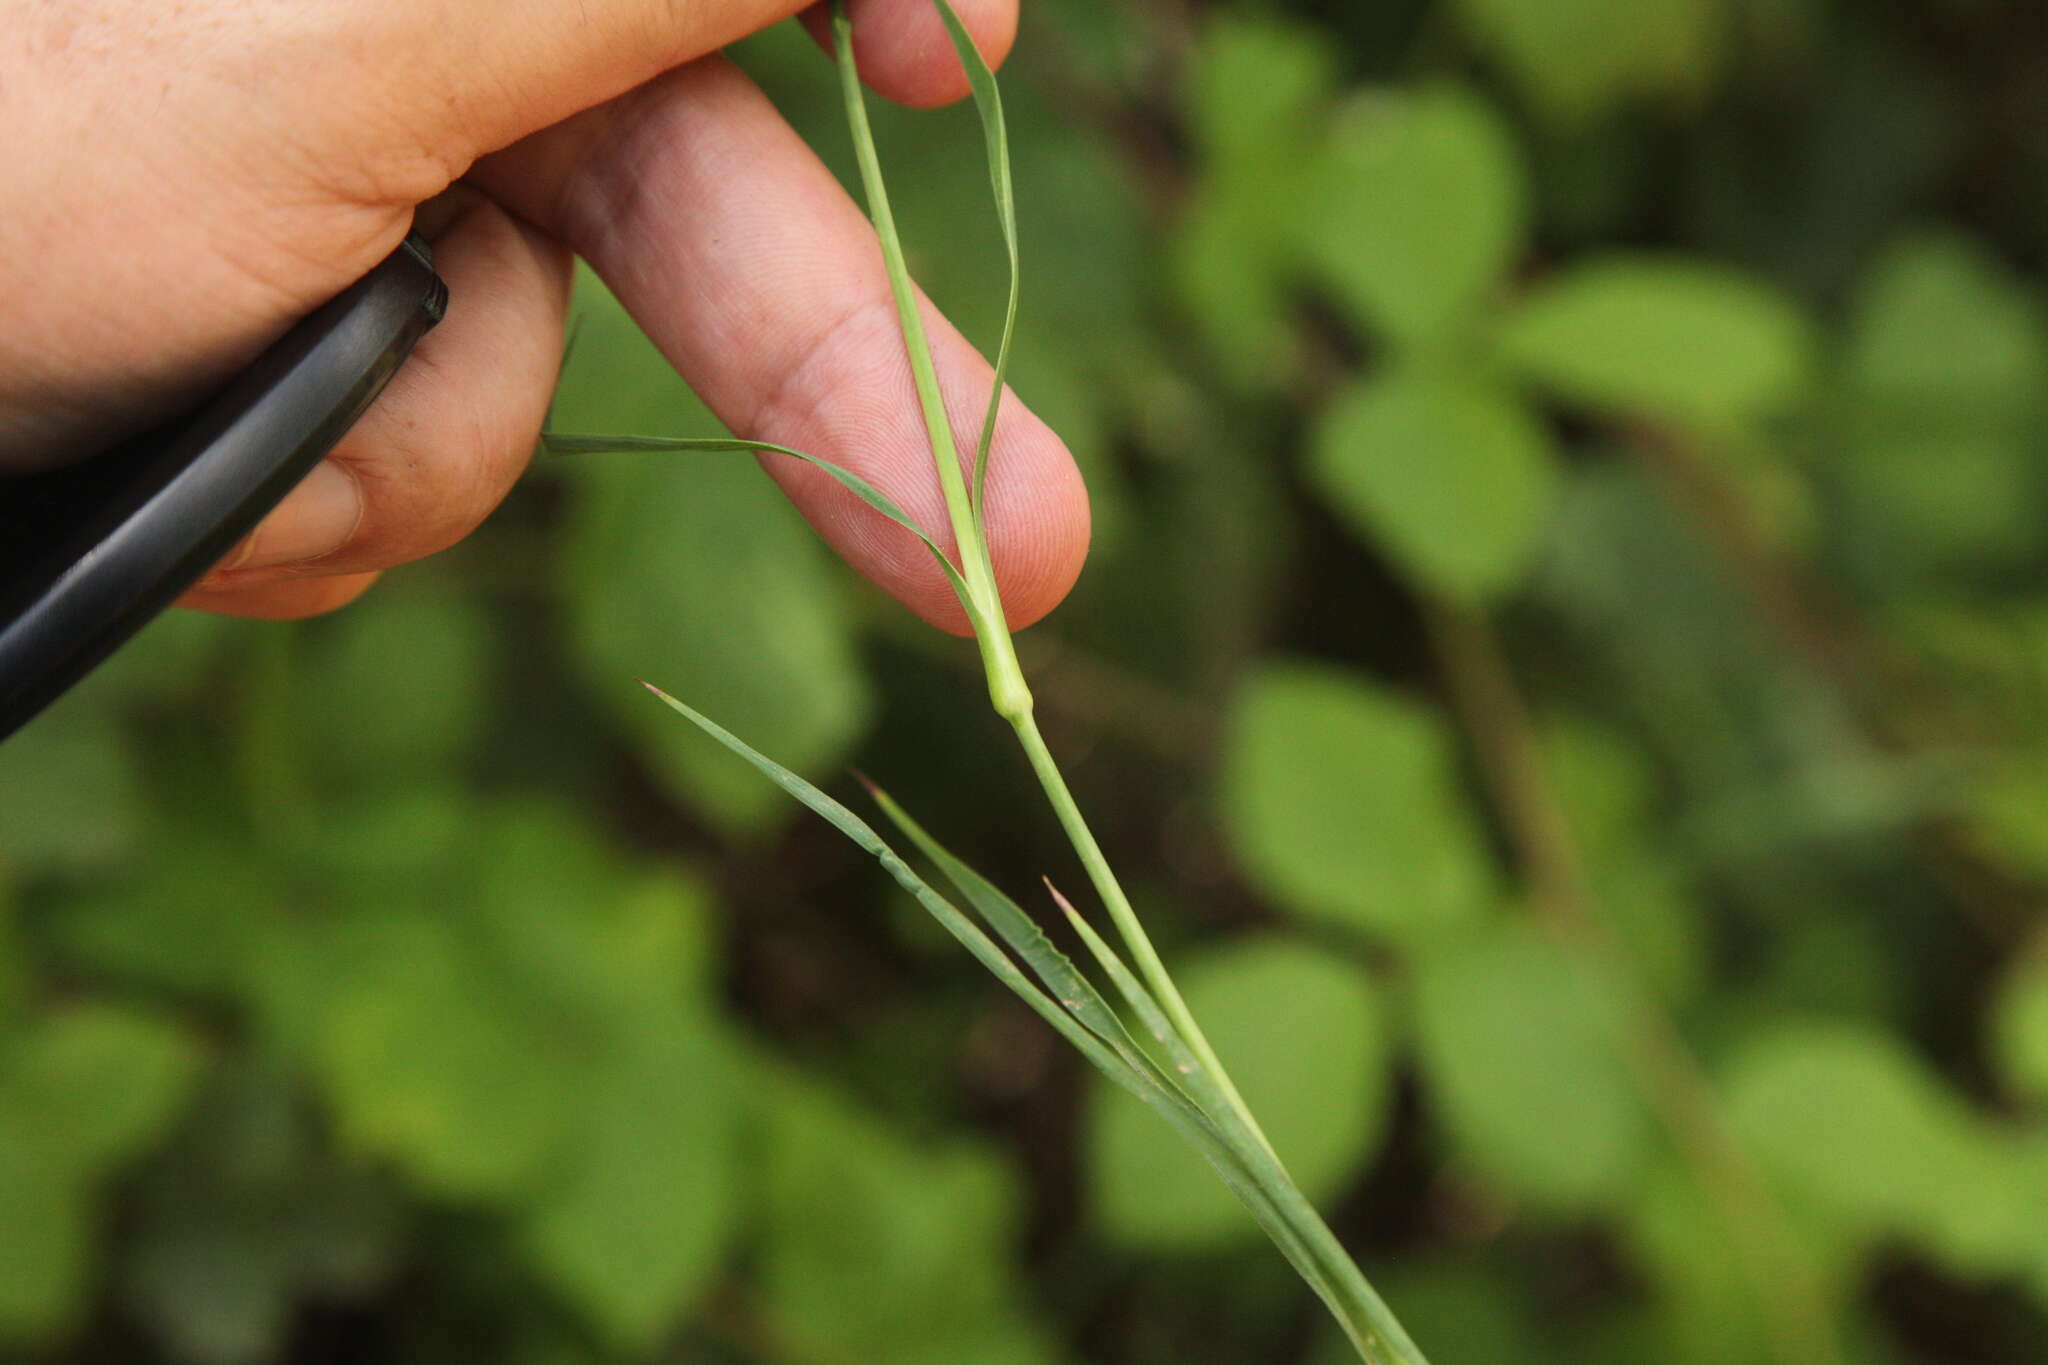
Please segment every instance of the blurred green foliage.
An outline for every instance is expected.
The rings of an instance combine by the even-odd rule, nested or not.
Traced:
[[[1006,77],[1026,267],[1016,386],[1073,444],[1099,506],[1094,561],[1073,602],[1023,641],[1051,738],[1275,1142],[1437,1362],[2035,1362],[2048,1338],[2048,882],[2048,190],[2048,31],[2026,6],[1834,6],[1818,0],[1427,0],[1239,5],[1038,0]],[[483,532],[333,618],[287,628],[173,614],[0,752],[0,1357],[9,1361],[856,1362],[1336,1362],[1342,1344],[1205,1171],[994,988],[863,859],[632,686],[647,676],[821,781],[859,763],[1005,885],[1079,881],[985,713],[973,658],[842,573],[740,456],[548,460]],[[974,336],[991,338],[1002,306],[973,116],[878,114],[917,274]],[[587,279],[556,421],[561,430],[709,434],[711,420],[598,285]],[[738,55],[842,175],[849,160],[826,65],[788,25]]]

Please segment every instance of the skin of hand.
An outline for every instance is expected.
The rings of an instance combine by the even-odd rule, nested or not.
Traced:
[[[946,519],[875,240],[861,211],[719,47],[798,11],[800,0],[0,0],[0,128],[14,152],[0,184],[0,472],[75,458],[184,409],[391,252],[417,220],[451,289],[450,311],[334,452],[183,601],[206,610],[279,619],[316,614],[353,600],[386,568],[436,552],[466,535],[503,497],[530,459],[558,370],[574,253],[589,261],[712,410],[738,434],[803,449],[863,474],[949,545]],[[1021,627],[1051,610],[1077,577],[1090,532],[1086,496],[1067,450],[1043,423],[1006,395],[989,477],[991,544],[1009,615]],[[763,463],[825,540],[924,619],[958,633],[966,624],[942,575],[912,540],[818,469],[772,455]],[[864,81],[886,97],[924,107],[963,98],[968,86],[930,0],[854,0],[855,52]],[[926,304],[935,360],[963,453],[971,452],[992,374],[985,360]],[[999,61],[1015,35],[1015,0],[954,0],[984,56]],[[823,15],[801,17],[822,38]]]

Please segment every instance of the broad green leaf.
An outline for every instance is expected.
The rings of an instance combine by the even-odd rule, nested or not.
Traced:
[[[1874,1236],[1902,1235],[1940,1244],[1951,1229],[1951,1209],[1981,1207],[1988,1201],[2010,1201],[1986,1136],[1961,1101],[1894,1038],[1865,1026],[1787,1023],[1756,1039],[1730,1067],[1724,1086],[1730,1121],[1757,1159],[1791,1197],[1851,1230]]]
[[[1429,343],[1465,320],[1504,277],[1521,245],[1526,211],[1519,156],[1499,118],[1478,95],[1455,87],[1435,87],[1412,93],[1374,93],[1358,97],[1338,118],[1318,200],[1302,227],[1308,260],[1325,283],[1353,310],[1361,326],[1410,343]]]
[[[1177,299],[1227,380],[1254,391],[1281,382],[1292,368],[1296,346],[1292,332],[1290,288],[1300,244],[1299,224],[1311,215],[1319,175],[1319,109],[1335,85],[1334,55],[1313,30],[1264,18],[1229,15],[1204,28],[1186,86],[1190,128],[1203,156],[1203,169],[1167,245],[1167,270]]]
[[[61,1333],[82,1312],[101,1215],[102,1184],[164,1133],[186,1098],[199,1057],[188,1036],[164,1021],[121,1005],[81,1002],[61,1006],[0,1043],[0,1343],[40,1341]]]
[[[650,463],[592,462],[579,473],[567,547],[571,629],[587,685],[618,715],[658,776],[691,806],[735,829],[755,828],[773,818],[773,796],[733,771],[686,732],[647,718],[631,682],[642,675],[669,678],[752,728],[776,731],[792,761],[805,769],[828,766],[840,757],[864,725],[869,701],[832,583],[791,513],[756,470],[720,464],[687,471]]]
[[[607,982],[616,1000],[674,1002],[678,997],[694,1002],[715,1002],[717,973],[721,963],[711,909],[711,891],[701,879],[676,868],[660,868],[636,875],[616,899],[615,908],[587,925],[595,977]]]
[[[274,931],[289,896],[274,869],[248,856],[248,848],[203,828],[183,827],[175,844],[153,849],[136,876],[120,885],[79,896],[42,928],[66,963],[126,985],[158,989],[231,1002],[248,984],[250,965],[263,937]]]
[[[639,677],[662,677],[747,728],[777,733],[784,753],[800,768],[826,767],[838,760],[864,727],[869,700],[835,582],[813,537],[761,473],[738,462],[606,458],[555,465],[572,475],[563,553],[566,622],[574,656],[590,694],[616,718],[655,774],[688,804],[734,830],[757,828],[780,810],[773,794],[647,705],[631,683]],[[578,294],[584,320],[551,425],[566,431],[639,431],[714,436],[716,427],[611,297],[592,285]]]
[[[1457,776],[1447,719],[1415,702],[1335,669],[1295,662],[1267,662],[1246,684],[1230,712],[1219,796],[1227,830],[1249,876],[1278,905],[1306,915],[1332,918],[1402,942],[1428,941],[1489,912],[1498,893],[1493,871]]]
[[[1283,184],[1251,186],[1228,181],[1202,187],[1191,193],[1166,248],[1166,269],[1176,302],[1192,324],[1210,360],[1232,386],[1253,393],[1278,386],[1299,365],[1299,345],[1285,266],[1289,253],[1275,241],[1275,219],[1299,219],[1298,210],[1275,214],[1269,205],[1304,201],[1303,177],[1297,175]]]
[[[115,710],[90,693],[75,693],[62,699],[0,746],[0,856],[11,867],[27,871],[102,872],[120,864],[136,850],[146,824],[146,811],[135,761]]]
[[[1647,256],[1610,258],[1572,268],[1534,288],[1504,325],[1498,339],[1503,359],[1534,382],[1568,401],[1624,417],[1662,419],[1711,428],[1743,423],[1771,415],[1800,395],[1812,366],[1812,341],[1806,321],[1787,299],[1746,276],[1721,266]]]
[[[2015,961],[2000,987],[1992,1007],[1990,1020],[1993,1051],[2007,1090],[2042,1113],[2048,1113],[2048,938],[2043,938]]]
[[[1650,1146],[1651,1123],[1624,1059],[1626,1043],[1610,986],[1593,966],[1521,923],[1441,948],[1417,962],[1414,1004],[1425,1093],[1453,1146],[1512,1193],[1545,1207],[1574,1210],[1610,1208],[1624,1202]]]
[[[1016,1216],[1010,1183],[987,1152],[958,1144],[936,1149],[914,1146],[815,1086],[786,1078],[773,1087],[757,1152],[763,1191],[759,1280],[763,1308],[779,1337],[793,1349],[825,1359],[882,1360],[918,1365],[1051,1362],[1056,1354],[1026,1322],[1014,1297]]]
[[[1292,940],[1272,938],[1235,944],[1188,963],[1177,975],[1186,999],[1302,1192],[1315,1202],[1330,1200],[1372,1158],[1385,1132],[1390,1087],[1391,1044],[1383,1008],[1371,979],[1355,964]],[[1195,1154],[1168,1140],[1155,1118],[1122,1092],[1097,1086],[1087,1145],[1091,1196],[1104,1230],[1124,1244],[1164,1251],[1226,1243],[1252,1233],[1240,1209]]]
[[[1420,585],[1458,600],[1483,603],[1514,588],[1533,559],[1556,492],[1556,455],[1547,433],[1514,395],[1484,383],[1413,368],[1396,368],[1342,390],[1318,418],[1309,474],[1321,497],[1363,537],[1382,546]]]
[[[353,927],[328,969],[337,976],[321,1027],[318,1077],[347,1147],[391,1162],[421,1189],[446,1197],[487,1202],[524,1199],[558,1152],[580,1092],[578,1059],[520,995],[507,989],[473,956],[448,920],[421,917],[372,921]]]
[[[584,1077],[566,1156],[528,1210],[525,1241],[529,1254],[551,1282],[623,1351],[651,1350],[706,1286],[737,1223],[739,1196],[739,1069],[728,1045],[711,1021],[690,1010],[650,1017],[644,1036],[622,1040]]]
[[[192,1037],[167,1021],[120,1004],[80,1002],[42,1016],[0,1056],[0,1107],[19,1116],[46,1148],[57,1168],[80,1180],[94,1180],[113,1170],[149,1146],[175,1119],[201,1060]]]
[[[44,1148],[20,1129],[19,1116],[0,1112],[0,1345],[44,1344],[58,1337],[81,1316],[90,1287],[91,1257],[99,1220],[84,1187],[66,1174]]]
[[[1966,798],[1974,834],[2002,864],[2029,876],[2048,876],[2048,756],[2019,753],[1992,767],[1971,788]]]
[[[1969,239],[1947,233],[1907,237],[1886,251],[1858,292],[1846,357],[1851,379],[1861,393],[1892,408],[1921,409],[1920,421],[1939,420],[2000,426],[2034,413],[2041,404],[2039,388],[2048,365],[2048,336],[2039,304],[2032,298],[2024,280]]]
[[[1267,16],[1225,13],[1213,19],[1201,30],[1185,85],[1188,121],[1198,146],[1211,160],[1234,166],[1262,162],[1293,140],[1336,86],[1337,57],[1316,29]]]
[[[305,663],[297,684],[300,717],[349,717],[348,724],[312,724],[301,727],[308,745],[328,768],[348,778],[384,781],[422,771],[439,772],[458,767],[473,750],[488,719],[491,699],[497,695],[491,628],[476,604],[448,590],[429,590],[400,584],[384,587],[347,612],[337,613],[305,647]]]
[[[468,835],[460,870],[478,947],[511,992],[573,1025],[592,1046],[609,1047],[640,1032],[645,1017],[708,1001],[711,959],[709,894],[701,882],[675,869],[647,870],[626,859],[598,826],[574,810],[546,802],[507,802],[474,824]]]
[[[1967,238],[1929,234],[1900,240],[1882,257],[1858,293],[1846,358],[1845,427],[1836,474],[1848,491],[1855,538],[1868,574],[1886,582],[1929,570],[2026,562],[2038,547],[2039,527],[2048,504],[2040,472],[2039,432],[2048,390],[2048,328],[2026,282]]]
[[[1719,65],[1723,36],[1723,0],[1558,0],[1535,6],[1515,0],[1458,0],[1457,8],[1477,41],[1495,54],[1541,110],[1560,123],[1578,123],[1600,115],[1628,97],[1640,94],[1698,95],[1705,90]]]

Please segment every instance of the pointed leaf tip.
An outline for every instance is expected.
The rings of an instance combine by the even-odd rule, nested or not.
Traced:
[[[1070,920],[1080,919],[1079,912],[1071,902],[1046,875],[1042,875],[1041,879],[1054,902]]]

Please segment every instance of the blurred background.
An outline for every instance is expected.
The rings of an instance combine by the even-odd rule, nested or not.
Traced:
[[[1099,537],[1076,597],[1022,641],[1047,731],[1194,1002],[1283,1153],[1438,1365],[2048,1360],[2048,376],[2048,9],[1987,0],[1299,0],[1259,5],[1031,0],[1007,82],[1026,269],[1015,382],[1084,463]],[[1334,1365],[1347,1357],[1310,1295],[1167,1131],[1120,1104],[857,852],[633,686],[649,677],[856,804],[858,765],[1021,899],[1080,876],[984,697],[972,648],[929,632],[833,562],[743,457],[546,459],[480,534],[331,619],[287,627],[173,614],[0,753],[0,1358],[13,1362],[893,1365]],[[878,132],[918,277],[972,336],[994,339],[1003,281],[974,114],[882,115]],[[710,433],[710,421],[601,290],[587,283],[555,425],[564,432]],[[851,167],[828,64],[788,25],[739,55],[842,174]]]

